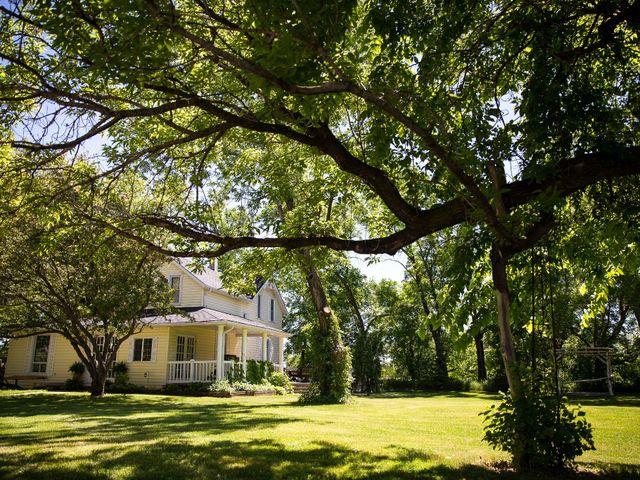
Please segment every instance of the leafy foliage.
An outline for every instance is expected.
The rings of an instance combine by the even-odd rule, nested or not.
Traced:
[[[246,381],[251,384],[261,384],[266,382],[269,376],[273,373],[274,369],[273,364],[267,361],[247,360],[247,364]]]
[[[299,399],[304,403],[340,403],[349,402],[351,395],[351,377],[350,373],[351,357],[349,349],[344,347],[336,338],[340,335],[338,322],[334,315],[330,315],[330,322],[327,330],[321,330],[315,323],[312,328],[311,341],[311,366],[312,370],[310,387]]]
[[[274,372],[269,375],[268,379],[268,383],[276,387],[281,387],[284,391],[288,392],[292,392],[293,388],[289,379],[286,373],[280,372]]]
[[[96,208],[109,208],[109,204],[95,205],[91,193],[73,186],[74,182],[94,173],[94,169],[79,161],[71,170],[64,173],[54,171],[30,177],[26,175],[12,177],[5,185],[6,189],[0,199],[0,211],[11,211],[12,215],[5,218],[0,229],[0,284],[4,297],[0,310],[0,330],[3,336],[21,336],[43,332],[59,333],[69,341],[92,378],[92,394],[103,394],[107,371],[115,359],[115,353],[125,340],[145,324],[143,312],[152,304],[157,314],[172,311],[169,287],[159,268],[166,259],[134,241],[117,236],[111,230],[78,219],[76,209],[92,205]],[[67,186],[64,195],[56,194],[63,185]],[[127,199],[123,191],[119,201]],[[103,337],[100,345],[97,337]]]
[[[571,465],[575,458],[588,450],[594,450],[591,424],[588,423],[579,407],[569,408],[566,404],[566,398],[561,403],[554,397],[532,394],[516,400],[504,393],[502,402],[481,413],[484,417],[485,431],[483,439],[495,449],[501,449],[511,454],[515,466],[520,469],[527,469],[543,467],[552,468],[563,468]]]

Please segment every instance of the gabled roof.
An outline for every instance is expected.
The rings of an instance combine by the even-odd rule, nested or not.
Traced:
[[[275,296],[283,312],[283,316],[288,314],[288,310],[284,301],[282,295],[276,285],[270,280],[263,281],[257,291],[253,296],[237,295],[232,294],[223,288],[222,282],[217,272],[208,267],[199,273],[190,267],[194,262],[193,258],[189,257],[178,258],[172,258],[175,263],[193,279],[205,289],[249,302],[253,301],[258,294],[265,289],[271,288],[276,292]]]
[[[276,292],[276,296],[275,296],[278,301],[283,312],[283,316],[288,315],[288,310],[285,304],[282,296],[279,290],[275,284],[270,280],[266,280],[259,288],[254,296],[254,298],[262,291],[268,288],[272,288]]]
[[[215,271],[208,267],[203,272],[198,272],[188,266],[193,263],[193,258],[187,257],[185,258],[174,258],[173,261],[185,272],[202,287],[211,291],[249,302],[252,300],[248,297],[243,295],[236,295],[232,294],[223,288],[221,279]]]

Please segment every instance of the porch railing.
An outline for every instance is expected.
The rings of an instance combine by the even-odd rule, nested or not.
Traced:
[[[201,361],[191,360],[189,361],[172,361],[168,362],[168,374],[167,383],[183,383],[206,382],[211,382],[216,380],[216,361]],[[223,378],[227,378],[227,374],[233,369],[234,361],[223,361]]]

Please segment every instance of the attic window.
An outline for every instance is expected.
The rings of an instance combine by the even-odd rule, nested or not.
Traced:
[[[272,299],[270,301],[270,321],[273,322],[275,321],[275,301],[276,300]]]
[[[180,304],[181,288],[181,276],[171,276],[169,280],[170,286],[173,296],[173,304]]]

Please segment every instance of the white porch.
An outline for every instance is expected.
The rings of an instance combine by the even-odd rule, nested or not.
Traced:
[[[207,344],[206,351],[210,352],[207,359],[199,359],[195,353],[195,342],[200,336],[194,334],[194,344],[189,353],[185,356],[185,339],[179,340],[180,333],[171,336],[171,340],[178,343],[182,342],[182,348],[176,347],[174,358],[168,361],[166,384],[181,383],[208,382],[225,379],[234,368],[239,368],[244,375],[247,370],[247,360],[255,360],[270,361],[278,372],[284,371],[284,340],[287,335],[283,332],[268,332],[263,329],[250,328],[229,324],[204,325],[200,324],[197,329],[202,332],[201,341]],[[260,351],[256,352],[257,344],[253,343],[253,355],[248,355],[248,348],[249,338],[260,338]],[[206,340],[211,337],[211,329],[215,329],[215,343]],[[277,339],[277,352],[274,346],[274,339]],[[199,345],[198,351],[202,353],[203,345]],[[204,328],[208,331],[206,336]],[[227,347],[231,344],[231,350]],[[240,344],[238,349],[238,339]]]

